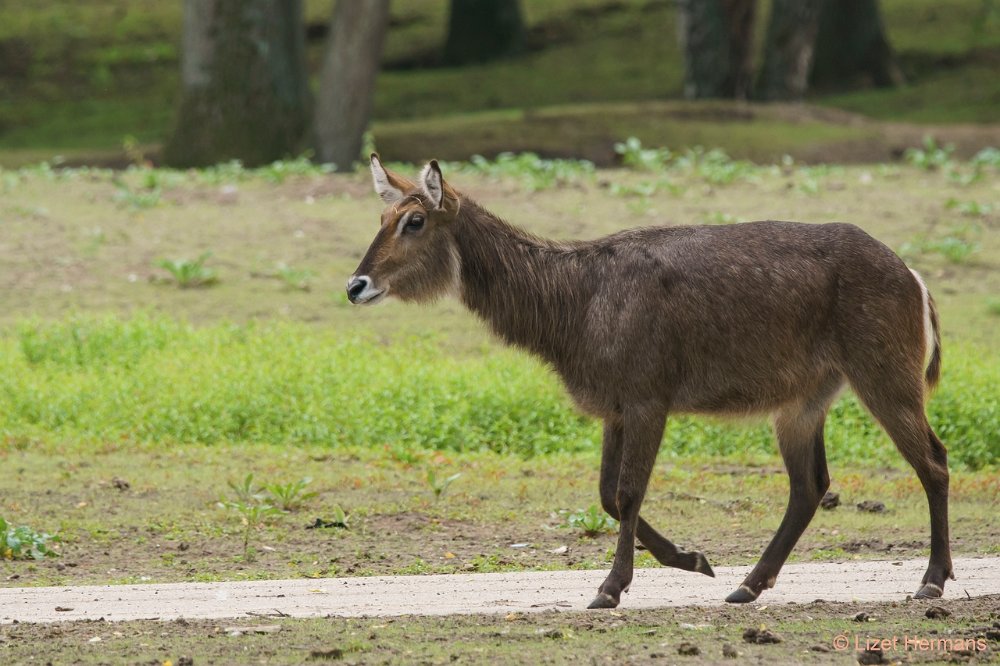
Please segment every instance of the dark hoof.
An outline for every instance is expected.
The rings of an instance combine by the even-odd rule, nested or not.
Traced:
[[[706,557],[700,552],[695,552],[692,554],[696,557],[696,562],[693,571],[715,578],[715,574]]]
[[[932,583],[926,583],[918,590],[914,596],[915,599],[934,599],[942,597],[943,593],[943,588]]]
[[[589,604],[588,609],[609,609],[616,608],[619,602],[610,595],[601,591],[594,600]]]
[[[749,603],[755,601],[759,595],[753,593],[751,589],[744,585],[742,585],[724,599],[728,603]]]

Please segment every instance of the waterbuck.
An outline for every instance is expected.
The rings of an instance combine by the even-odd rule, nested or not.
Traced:
[[[825,415],[841,388],[849,384],[915,470],[929,499],[932,553],[916,597],[939,597],[952,572],[947,513],[949,476],[946,450],[928,423],[924,409],[925,392],[938,381],[941,361],[937,314],[925,284],[888,248],[854,225],[765,221],[735,225],[638,228],[591,241],[557,242],[537,238],[503,221],[445,183],[436,161],[424,166],[416,183],[385,169],[374,153],[370,163],[376,191],[386,204],[378,232],[346,288],[353,304],[374,304],[391,295],[406,301],[428,301],[449,293],[456,296],[503,340],[540,356],[556,370],[579,408],[605,421],[599,491],[604,509],[621,523],[612,567],[590,608],[615,607],[632,581],[635,538],[663,565],[715,576],[701,552],[682,552],[638,515],[670,412],[734,415],[770,414],[790,481],[790,496],[783,520],[757,565],[726,601],[748,603],[773,584],[786,558],[811,519],[829,484],[823,434]]]

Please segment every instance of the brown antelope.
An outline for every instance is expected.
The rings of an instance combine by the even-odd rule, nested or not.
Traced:
[[[540,356],[557,371],[579,408],[605,421],[599,491],[604,509],[621,523],[613,565],[590,608],[615,607],[632,581],[635,538],[663,565],[715,576],[703,554],[681,551],[638,515],[670,411],[730,415],[771,414],[790,483],[790,495],[783,521],[755,567],[726,601],[748,603],[771,586],[829,485],[823,434],[825,415],[839,390],[848,383],[915,469],[929,500],[931,533],[929,565],[916,597],[939,597],[952,572],[947,513],[949,476],[946,450],[928,423],[924,409],[925,391],[938,381],[941,355],[936,310],[924,282],[887,247],[854,225],[765,221],[725,226],[639,228],[592,241],[556,242],[537,238],[503,221],[445,183],[436,161],[423,168],[417,184],[385,169],[373,153],[370,164],[376,191],[386,204],[378,232],[346,288],[353,304],[373,304],[391,295],[406,301],[427,301],[453,293],[503,340]]]

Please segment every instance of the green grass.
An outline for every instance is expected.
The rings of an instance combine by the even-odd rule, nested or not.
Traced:
[[[458,358],[423,340],[402,340],[389,347],[290,324],[191,328],[163,318],[103,319],[80,318],[53,324],[24,324],[0,341],[0,433],[14,443],[38,438],[89,441],[131,440],[163,444],[252,442],[340,447],[379,446],[405,450],[491,451],[527,456],[594,451],[599,441],[598,424],[574,412],[551,373],[532,360],[506,350],[475,358]],[[942,388],[930,405],[931,420],[950,447],[952,462],[973,468],[1000,463],[1000,398],[989,388],[1000,383],[1000,365],[982,362],[979,350],[950,348]],[[667,457],[773,451],[772,436],[766,426],[737,426],[680,416],[669,423],[663,450]],[[829,418],[828,449],[832,460],[896,463],[899,456],[854,400],[839,401]]]

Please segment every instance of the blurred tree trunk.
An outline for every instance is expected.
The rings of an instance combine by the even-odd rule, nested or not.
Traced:
[[[753,28],[756,0],[683,0],[680,4],[681,32],[684,47],[685,69],[684,93],[686,98],[729,98],[746,99],[751,86]]]
[[[164,148],[164,160],[170,165],[183,167],[208,165],[231,159],[239,159],[249,166],[259,165],[294,154],[300,150],[308,125],[308,92],[304,54],[304,32],[301,0],[184,0],[181,100],[172,134]]]
[[[835,0],[826,2],[820,15],[811,80],[814,85],[826,85],[841,86],[852,84],[863,78],[878,87],[896,86],[904,81],[886,35],[878,0]]]
[[[526,32],[519,0],[451,0],[448,32],[444,52],[444,62],[448,65],[459,65],[484,61],[521,52],[526,45]]]
[[[389,0],[338,0],[332,21],[329,41],[320,76],[314,127],[316,140],[317,157],[322,162],[335,164],[339,170],[349,170],[359,158],[364,132],[370,120],[376,81],[389,14]]]
[[[765,40],[764,59],[757,85],[757,96],[767,100],[795,100],[803,98],[807,87],[818,26],[823,0],[774,0]]]

